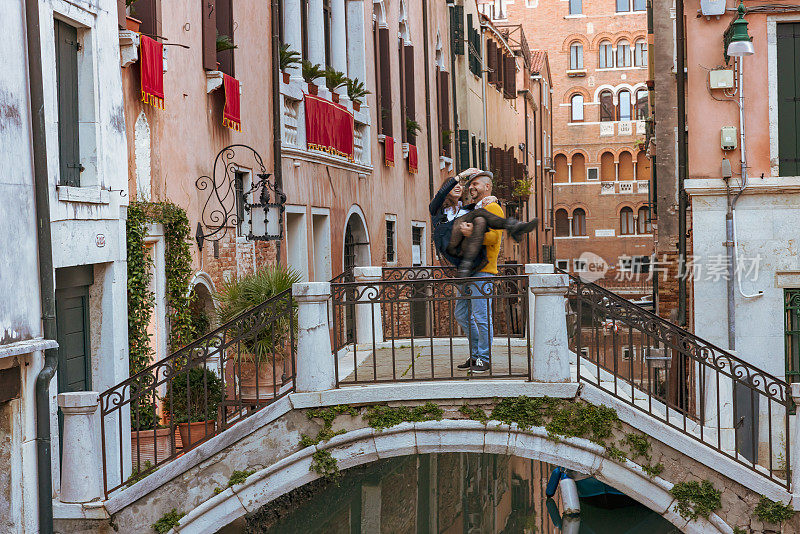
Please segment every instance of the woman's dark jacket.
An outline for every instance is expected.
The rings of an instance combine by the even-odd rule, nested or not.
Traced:
[[[446,199],[451,190],[455,187],[458,182],[456,178],[451,178],[444,183],[429,204],[429,210],[431,217],[433,230],[432,235],[434,244],[440,256],[445,259],[452,265],[457,267],[461,261],[460,257],[449,255],[446,250],[450,240],[453,225],[453,221],[448,220],[443,208]],[[484,246],[473,264],[477,266],[482,264],[486,256],[486,251]],[[475,205],[469,205],[462,208],[469,211]]]

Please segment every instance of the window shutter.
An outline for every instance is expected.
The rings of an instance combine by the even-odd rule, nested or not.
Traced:
[[[463,6],[456,5],[451,7],[451,46],[455,54],[460,55],[464,55],[464,19]]]
[[[458,141],[459,159],[458,166],[459,172],[460,172],[469,168],[469,160],[470,156],[469,149],[469,130],[459,130]]]
[[[386,135],[392,135],[392,101],[391,92],[390,59],[389,53],[390,45],[390,37],[388,28],[379,28],[378,33],[379,46],[380,84],[380,114],[382,125],[382,133]]]
[[[131,11],[133,16],[141,21],[140,32],[154,38],[161,35],[161,4],[160,0],[138,0],[131,5]]]
[[[504,83],[505,76],[504,61],[504,55],[501,47],[497,47],[496,54],[497,76],[496,80],[497,88],[502,90]]]
[[[406,116],[408,119],[415,120],[415,95],[414,56],[414,47],[410,45],[404,47],[404,66],[405,98]],[[408,142],[414,144],[416,141],[416,134],[412,133],[409,137]]]
[[[450,131],[450,126],[449,119],[450,115],[449,104],[449,76],[447,72],[443,71],[439,71],[438,75],[439,91],[439,118],[440,132]],[[441,147],[444,154],[449,157],[451,153],[451,148],[449,143],[447,144],[442,143]],[[452,143],[452,133],[451,131],[450,136]]]
[[[505,97],[509,99],[516,98],[516,60],[515,56],[511,55],[509,56],[505,56],[505,72],[504,81],[505,79],[504,89]]]
[[[235,43],[233,21],[232,4],[232,0],[216,0],[216,30],[219,35],[226,35]],[[228,50],[217,52],[217,60],[220,64],[220,70],[225,73],[231,76],[235,76],[234,65],[234,49]],[[216,50],[216,36],[215,38],[215,52]]]
[[[60,177],[59,184],[67,186],[80,186],[80,159],[78,125],[78,110],[77,29],[56,19],[54,29],[55,35],[58,117],[59,155]]]
[[[473,40],[473,19],[472,14],[467,14],[467,27],[466,31],[467,35],[467,40],[469,44],[468,51],[468,66],[470,71],[474,73],[475,69],[474,62],[474,56],[472,52]]]
[[[778,116],[779,172],[780,176],[795,176],[800,175],[800,122],[800,23],[778,23],[777,28],[778,97]]]
[[[477,140],[473,134],[471,137],[472,160],[472,167],[476,167],[478,166],[477,143],[476,145]]]
[[[493,40],[489,40],[487,44],[487,59],[488,79],[489,83],[496,84],[498,79],[497,66],[497,47]]]
[[[485,147],[486,147],[485,143],[481,140],[479,143],[480,156],[479,154],[480,164],[480,168],[485,170],[487,168],[486,161],[486,151]]]
[[[125,0],[117,0],[118,24],[119,28],[125,29],[127,25],[126,20],[126,4]]]
[[[217,70],[216,37],[217,26],[216,23],[216,12],[215,0],[203,0],[202,40],[203,48],[203,68],[206,70]]]

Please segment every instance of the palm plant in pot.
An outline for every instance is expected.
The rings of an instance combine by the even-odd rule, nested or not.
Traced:
[[[169,411],[173,423],[177,424],[181,438],[182,446],[184,451],[193,448],[207,437],[214,434],[217,417],[217,409],[223,398],[223,382],[215,373],[204,367],[194,367],[187,369],[181,370],[172,378],[167,396],[163,399],[165,409]]]
[[[332,68],[327,68],[324,72],[325,79],[327,88],[331,91],[333,102],[339,102],[339,95],[335,90],[346,85],[348,79],[345,74]]]
[[[309,94],[317,95],[318,91],[318,88],[314,81],[323,76],[324,72],[323,68],[318,64],[314,64],[307,60],[303,60],[302,65],[301,74],[304,80],[308,85]]]
[[[238,381],[241,400],[249,402],[270,399],[274,397],[282,384],[282,378],[290,368],[292,330],[296,330],[296,304],[292,302],[291,313],[271,317],[269,321],[253,330],[249,323],[239,335],[241,342],[231,356],[225,370],[234,381]],[[241,314],[284,292],[303,279],[297,271],[281,265],[273,265],[224,283],[217,295],[217,314],[223,324]]]
[[[279,51],[279,65],[282,75],[284,83],[288,84],[290,81],[290,75],[287,71],[288,68],[301,63],[301,56],[299,52],[290,49],[289,44],[281,44]]]
[[[360,110],[360,106],[363,102],[366,95],[370,94],[370,91],[365,88],[364,82],[358,80],[357,78],[353,79],[347,78],[347,92],[348,96],[352,102],[354,110],[358,111]]]

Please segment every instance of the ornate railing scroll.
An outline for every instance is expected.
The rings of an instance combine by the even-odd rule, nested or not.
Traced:
[[[106,496],[125,485],[129,485],[165,463],[212,437],[294,390],[296,337],[296,303],[292,300],[291,290],[287,290],[238,316],[191,343],[100,394],[99,398],[104,490]]]
[[[571,350],[583,357],[576,359],[581,382],[589,382],[636,408],[645,412],[692,438],[712,448],[789,490],[790,443],[789,416],[793,406],[788,383],[717,346],[601,287],[570,275],[571,283],[568,295],[568,328]]]
[[[509,275],[463,279],[448,277],[450,269],[439,267],[416,267],[411,268],[384,268],[383,280],[369,283],[356,281],[336,282],[331,283],[334,353],[336,358],[337,386],[364,383],[487,377],[530,377],[530,339],[527,329],[527,276]],[[478,375],[456,368],[471,355],[470,341],[459,325],[455,314],[476,302],[487,302],[493,325],[493,342],[491,346],[491,371]],[[349,326],[354,330],[349,336],[344,334],[348,327],[346,318],[351,318]],[[508,308],[513,306],[514,314],[507,313]]]

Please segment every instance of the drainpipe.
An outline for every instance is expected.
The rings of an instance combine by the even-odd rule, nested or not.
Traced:
[[[524,141],[525,145],[524,158],[525,165],[529,174],[529,141],[528,122],[529,118],[528,113],[528,97],[531,92],[527,89],[524,89],[517,92],[523,95],[524,113],[524,131],[525,137]],[[530,245],[530,232],[526,236],[526,264],[531,262]],[[529,210],[530,198],[529,196],[525,205],[525,219],[530,220]],[[534,176],[534,185],[536,180]],[[534,123],[535,121],[535,114],[534,116]]]
[[[272,0],[271,5],[272,57],[272,95],[273,103],[272,107],[273,117],[273,150],[274,168],[273,173],[276,186],[283,192],[281,147],[282,142],[281,131],[281,117],[280,90],[281,76],[279,67],[280,31],[280,0]],[[282,240],[276,240],[276,255],[277,263],[281,264],[281,246]]]
[[[428,154],[429,182],[429,194],[432,199],[434,195],[434,170],[432,144],[431,125],[430,97],[431,93],[430,89],[429,70],[429,53],[428,30],[428,19],[427,0],[422,0],[423,26],[423,41],[424,63],[426,110],[427,138]]]
[[[677,91],[678,183],[678,201],[679,207],[678,234],[678,241],[679,261],[685,266],[687,250],[686,235],[686,220],[687,202],[684,184],[687,174],[686,112],[685,107],[685,63],[684,54],[685,46],[684,11],[683,0],[676,0],[676,43]],[[678,325],[683,326],[688,325],[687,300],[687,285],[685,276],[680,276],[678,282]]]
[[[30,94],[36,220],[43,335],[45,339],[57,339],[54,271],[53,267],[45,127],[44,122],[44,107],[39,16],[37,0],[25,0],[26,29]],[[53,533],[52,482],[50,420],[50,383],[56,372],[58,360],[56,347],[44,350],[44,366],[37,376],[35,387],[36,409],[36,436],[39,533],[44,534]]]
[[[485,55],[487,46],[483,41],[483,25],[479,23],[479,27],[481,30],[481,79],[482,99],[483,113],[483,130],[485,142],[484,143],[484,155],[487,166],[489,163],[489,159],[488,155],[489,145],[487,119],[486,88],[486,72],[484,68],[486,64],[486,57]]]
[[[459,138],[459,130],[457,104],[457,94],[456,71],[455,67],[456,59],[456,55],[454,47],[454,43],[450,42],[450,49],[451,70],[452,74],[451,79],[452,99],[453,131],[455,142],[453,148],[453,159],[455,163],[456,174],[461,170],[460,153],[458,142]],[[449,8],[452,18],[455,11],[455,5],[451,5]]]

